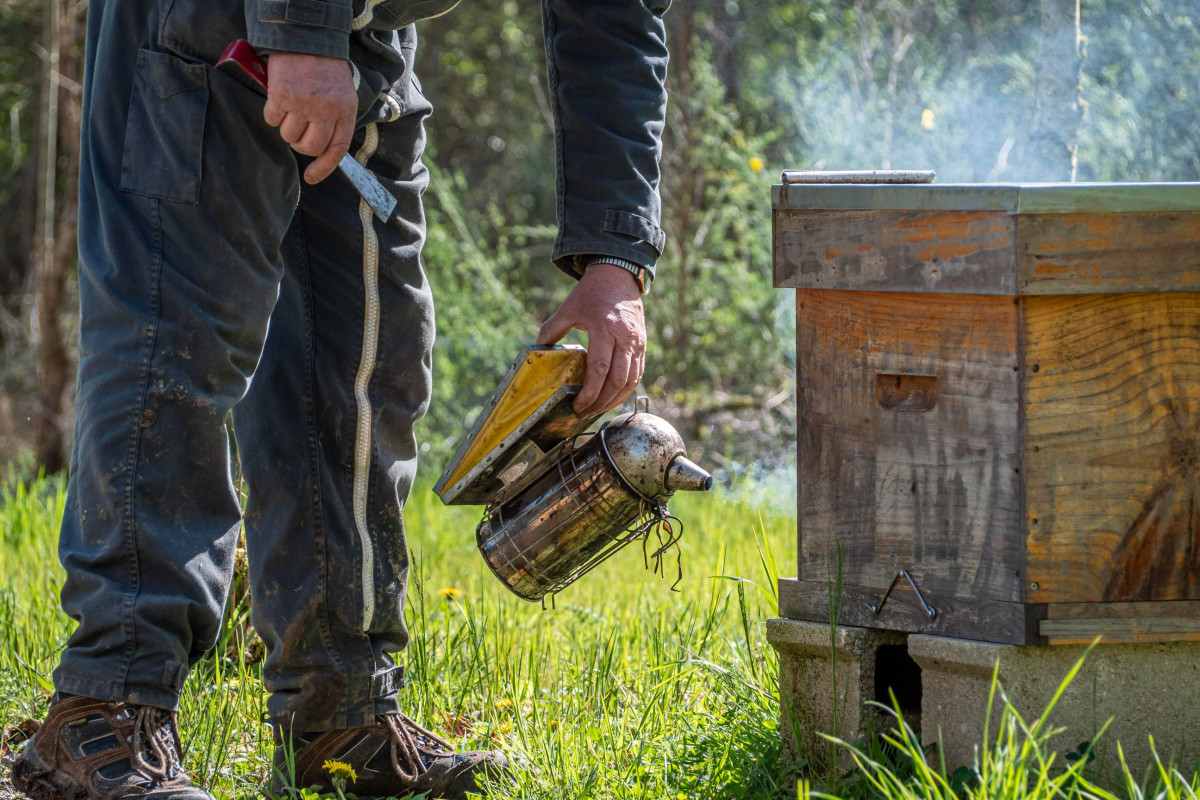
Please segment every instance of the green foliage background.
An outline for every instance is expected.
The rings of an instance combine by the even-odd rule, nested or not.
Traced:
[[[667,402],[707,409],[722,394],[761,400],[792,385],[794,326],[790,294],[773,290],[770,278],[770,186],[783,168],[935,168],[944,183],[1038,179],[1000,155],[1025,133],[1034,108],[1039,4],[1030,0],[909,0],[677,1],[667,18],[672,47],[671,104],[664,163],[664,225],[670,241],[647,305],[651,337],[646,383],[649,394]],[[547,265],[553,228],[552,144],[537,16],[528,2],[476,0],[470,23],[453,14],[423,25],[419,70],[437,110],[431,121],[432,158],[443,180],[430,201],[431,235],[427,258],[435,288],[441,290],[438,355],[440,398],[433,408],[434,454],[453,441],[458,422],[478,408],[515,351],[513,337],[529,337],[569,287],[567,280]],[[1084,115],[1079,132],[1079,179],[1125,181],[1200,180],[1200,85],[1200,14],[1187,1],[1082,0]],[[754,452],[719,436],[705,439],[704,447],[741,462],[770,458],[759,439]],[[455,304],[468,284],[482,301],[463,309]],[[713,423],[701,412],[691,433],[703,439]],[[934,113],[931,131],[920,124],[926,108]]]
[[[794,425],[785,402],[769,413],[753,410],[792,387],[794,327],[790,293],[773,290],[770,278],[770,186],[783,168],[935,168],[941,182],[1036,180],[1038,175],[1005,157],[1023,135],[1033,113],[1040,5],[1032,0],[677,0],[666,18],[672,54],[663,190],[668,249],[647,304],[651,339],[645,385],[659,409],[684,409],[683,430],[723,463],[786,462]],[[437,110],[430,122],[429,240],[424,258],[439,302],[435,402],[423,433],[427,469],[436,470],[519,349],[567,292],[571,283],[548,264],[555,227],[552,137],[537,3],[513,0],[467,0],[455,12],[419,25],[418,75]],[[1200,11],[1193,0],[1082,0],[1083,61],[1078,175],[1081,180],[1128,181],[1200,180]],[[45,49],[42,5],[32,0],[0,0],[0,219],[0,385],[10,400],[9,423],[22,419],[22,400],[36,385],[30,352],[35,338],[30,261],[36,130]]]

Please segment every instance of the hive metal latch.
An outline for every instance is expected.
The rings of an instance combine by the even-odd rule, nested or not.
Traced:
[[[868,609],[872,615],[878,615],[882,610],[899,580],[903,577],[914,591],[927,617],[932,620],[936,618],[937,610],[928,604],[913,578],[907,569],[900,569],[878,603],[867,603]]]

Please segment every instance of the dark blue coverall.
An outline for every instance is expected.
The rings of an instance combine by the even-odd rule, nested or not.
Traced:
[[[454,6],[450,0],[194,0],[91,0],[88,24],[79,216],[81,321],[76,440],[60,552],[67,574],[62,606],[79,624],[53,677],[59,692],[174,709],[188,668],[214,643],[229,589],[241,513],[232,483],[225,417],[231,409],[249,498],[244,517],[253,591],[253,623],[268,647],[265,675],[271,718],[313,731],[367,725],[377,714],[397,711],[401,674],[390,656],[407,645],[403,613],[408,563],[402,509],[414,478],[417,452],[413,426],[430,402],[434,305],[421,263],[424,121],[430,109],[411,70],[417,41],[411,23]],[[670,0],[542,0],[555,119],[560,231],[552,254],[557,267],[576,274],[589,254],[613,255],[652,269],[662,247],[657,186],[667,56],[660,16]],[[245,37],[262,53],[296,52],[350,59],[359,95],[359,119],[350,153],[374,172],[400,201],[390,222],[380,223],[340,172],[315,186],[300,186],[300,158],[263,119],[263,95],[214,65],[227,43]]]

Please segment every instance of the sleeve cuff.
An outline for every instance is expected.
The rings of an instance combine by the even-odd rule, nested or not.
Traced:
[[[258,0],[258,20],[262,22],[281,22],[330,29],[349,34],[352,28],[352,11],[351,6],[317,0]]]
[[[607,256],[615,257],[644,267],[651,282],[655,276],[655,266],[656,258],[644,249],[611,241],[594,241],[590,242],[565,243],[556,248],[551,259],[557,268],[568,275],[577,279],[582,277],[588,263],[598,257]]]
[[[349,59],[349,35],[352,25],[352,8],[348,5],[311,0],[260,0],[249,5],[247,14],[248,42],[263,53],[299,53],[345,59]]]

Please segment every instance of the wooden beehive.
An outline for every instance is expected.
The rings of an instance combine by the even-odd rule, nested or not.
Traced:
[[[1098,634],[1110,641],[1200,641],[1200,184],[1054,186],[776,186],[774,192],[775,285],[796,289],[798,403],[798,577],[781,581],[781,617],[862,626],[1019,644],[1089,641]]]

